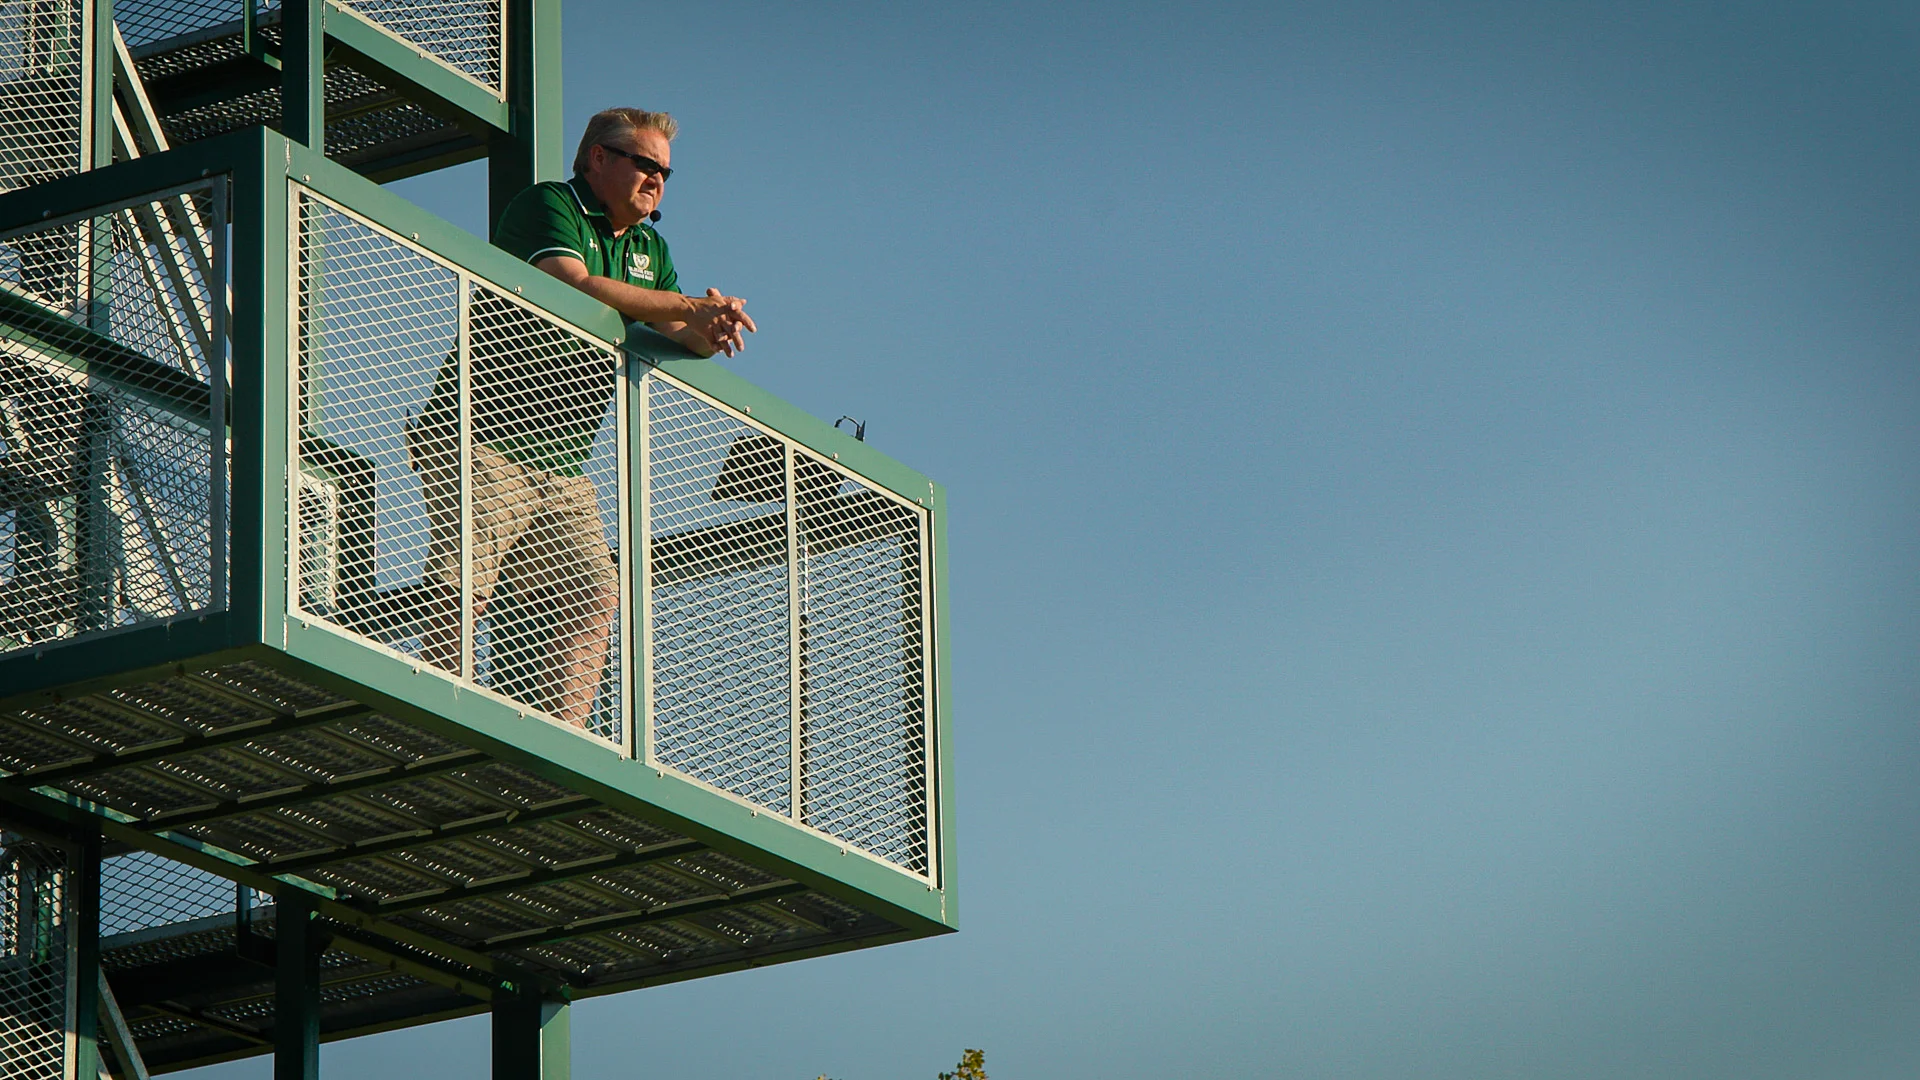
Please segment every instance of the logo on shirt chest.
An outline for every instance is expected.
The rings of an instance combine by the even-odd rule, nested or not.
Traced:
[[[651,282],[655,280],[655,275],[651,268],[651,260],[649,255],[641,252],[630,252],[628,256],[628,276],[630,280],[637,280]]]

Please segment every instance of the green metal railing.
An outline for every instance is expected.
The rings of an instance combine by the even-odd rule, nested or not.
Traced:
[[[33,439],[60,463],[106,457],[34,498],[64,517],[44,561],[60,575],[27,575],[30,515],[14,513],[12,569],[0,569],[0,608],[34,614],[0,642],[0,655],[157,624],[179,633],[237,601],[257,595],[265,634],[293,649],[316,634],[357,647],[327,665],[345,677],[378,686],[395,670],[448,683],[470,711],[482,702],[647,764],[917,878],[938,882],[938,489],[919,475],[643,329],[630,332],[611,311],[302,148],[265,137],[276,156],[261,179],[232,168],[234,197],[261,205],[266,221],[235,230],[234,263],[261,268],[260,288],[288,296],[286,319],[235,320],[234,386],[226,384],[224,280],[204,280],[196,266],[222,264],[227,184],[215,179],[63,218],[9,241],[17,253],[111,233],[101,256],[129,286],[91,296],[33,294],[34,260],[16,253],[0,313],[12,363],[67,386],[65,443]],[[597,411],[573,488],[590,501],[613,590],[603,597],[578,574],[508,576],[481,607],[479,521],[492,511],[476,478],[490,452],[480,413],[490,407],[521,426],[582,406]],[[454,387],[452,421],[426,446],[418,435],[439,388]],[[527,531],[507,562],[557,559],[547,533]],[[164,464],[127,450],[130,431],[166,436]],[[580,646],[582,612],[606,622]],[[230,161],[247,139],[197,156]],[[421,458],[442,456],[438,495]],[[185,150],[135,163],[157,173]],[[170,220],[198,221],[199,233],[168,232]],[[152,489],[164,474],[170,502]]]
[[[460,238],[392,227],[301,181],[293,185],[297,314],[289,451],[289,613],[423,665],[464,686],[835,838],[921,877],[932,874],[929,486],[892,488],[839,460],[865,447],[842,437],[818,450],[724,396],[673,373],[674,346],[636,334],[633,355],[523,296],[531,270],[515,266],[516,283],[476,275],[456,259]],[[591,441],[574,477],[540,471],[522,474],[549,488],[572,486],[598,519],[597,557],[618,565],[619,587],[602,608],[586,571],[505,576],[477,612],[489,576],[487,477],[506,465],[484,440],[540,430],[556,412],[587,418]],[[504,560],[508,570],[565,559],[561,527],[536,519]],[[599,609],[608,617],[588,662],[571,661],[567,651]]]

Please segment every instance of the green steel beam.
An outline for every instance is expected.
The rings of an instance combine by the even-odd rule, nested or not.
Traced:
[[[778,898],[810,890],[809,886],[795,882],[779,882],[744,889],[731,893],[665,904],[644,911],[591,917],[552,926],[502,934],[486,939],[483,947],[489,952],[529,947],[574,938],[688,917]]]
[[[253,129],[253,145],[242,148],[250,162],[258,162],[257,171],[235,169],[232,206],[234,325],[233,446],[237,448],[231,466],[230,586],[234,610],[259,620],[243,628],[253,639],[278,644],[285,616],[287,567],[286,448],[289,438],[286,410],[291,331],[284,313],[291,291],[289,256],[295,247],[285,179],[290,146],[297,145],[274,133]]]
[[[931,668],[934,734],[930,766],[935,792],[930,835],[937,839],[937,871],[942,921],[952,926],[958,920],[957,861],[952,836],[954,788],[952,774],[952,740],[953,718],[950,681],[949,614],[947,583],[947,492],[943,485],[934,485],[930,525],[932,550],[929,565],[932,605],[927,622],[932,633]]]
[[[71,943],[69,980],[73,1030],[73,1076],[91,1078],[100,1073],[99,1033],[100,1029],[100,931],[102,840],[98,826],[81,828],[68,852],[70,886],[68,931]]]
[[[257,865],[261,871],[270,874],[301,874],[315,869],[348,863],[399,851],[409,851],[451,841],[576,815],[598,807],[598,800],[579,796],[545,808],[506,811],[482,819],[417,830],[342,846],[335,850],[313,855],[268,861]]]
[[[541,181],[564,178],[568,173],[563,160],[566,152],[562,108],[560,0],[506,0],[505,48],[506,52],[505,90],[509,116],[508,132],[494,135],[489,150],[489,228],[497,221],[508,201],[526,187]]]
[[[570,1080],[570,1017],[567,1001],[529,993],[496,996],[492,1006],[491,1025],[492,1049],[492,1080]]]
[[[318,1055],[320,1008],[320,961],[324,948],[324,938],[311,897],[302,890],[287,887],[275,895],[275,933],[276,959],[274,1023],[273,1029],[274,1059],[273,1080],[318,1080]]]
[[[630,852],[614,853],[561,866],[537,869],[511,878],[442,890],[431,895],[401,898],[370,905],[367,910],[374,914],[387,915],[443,906],[504,893],[514,892],[693,854],[707,850],[707,845],[695,840],[676,840],[653,845]]]
[[[477,751],[465,751],[436,758],[396,765],[340,781],[310,783],[296,788],[220,801],[207,808],[157,815],[139,822],[134,827],[144,832],[174,831],[217,821],[326,799],[358,791],[398,784],[487,763],[489,756]]]
[[[349,1028],[337,1029],[330,1028],[322,1033],[321,1040],[323,1044],[330,1043],[448,1020],[466,1018],[486,1011],[489,1007],[487,1002],[477,1001],[437,1012],[413,1017],[384,1020]],[[253,1047],[218,1051],[190,1059],[170,1060],[165,1066],[170,1072],[213,1065],[256,1056],[260,1051]]]
[[[476,131],[500,133],[510,131],[509,106],[490,90],[434,60],[421,57],[418,49],[385,31],[357,12],[329,1],[326,12],[325,34],[342,48],[333,58],[396,90],[425,109]]]
[[[317,152],[324,152],[325,103],[324,96],[324,0],[283,0],[281,70],[282,100],[281,132],[284,136]]]
[[[88,0],[85,6],[87,35],[84,46],[88,53],[86,66],[88,85],[84,96],[87,112],[85,127],[88,144],[83,151],[83,167],[90,169],[112,163],[113,67],[113,40],[114,16],[112,0]]]
[[[0,291],[0,336],[32,352],[31,365],[43,369],[62,369],[85,381],[106,383],[121,395],[135,399],[208,430],[212,427],[210,387],[207,382],[180,370],[163,365],[101,333],[94,332],[13,293]]]
[[[748,947],[737,951],[719,963],[710,957],[677,965],[642,978],[570,987],[565,992],[570,999],[576,1000],[677,983],[710,976],[777,965],[914,940],[925,935],[909,932],[902,932],[857,939],[846,939],[798,949],[777,945]],[[331,1042],[439,1021],[472,1016],[491,1008],[486,1002],[478,1002],[431,1014],[374,1023],[354,1028],[324,1031],[322,1042]],[[202,1057],[168,1063],[169,1070],[204,1066],[251,1056],[256,1050],[240,1049],[212,1053]]]
[[[122,207],[150,192],[173,190],[222,173],[251,171],[256,178],[260,173],[260,153],[275,135],[255,127],[206,139],[158,154],[147,155],[44,184],[0,194],[0,233],[44,228],[96,214],[103,207]]]
[[[168,742],[115,754],[104,754],[84,762],[15,774],[0,780],[0,784],[29,788],[44,785],[55,785],[117,769],[164,759],[184,757],[262,738],[370,715],[372,711],[356,703],[349,706],[336,706],[310,713],[285,715],[263,722],[209,734],[189,734]]]

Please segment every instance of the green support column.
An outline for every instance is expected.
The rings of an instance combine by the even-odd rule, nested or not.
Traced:
[[[113,128],[113,0],[88,0],[84,25],[87,30],[82,42],[87,54],[85,67],[87,84],[86,92],[85,145],[82,153],[83,169],[103,168],[112,162]]]
[[[562,129],[560,61],[560,6],[558,0],[506,0],[506,58],[505,85],[510,133],[493,136],[489,146],[489,225],[497,221],[508,200],[532,183],[565,177],[565,135]]]
[[[102,843],[98,829],[86,829],[73,845],[69,855],[68,944],[73,989],[73,1017],[74,1077],[90,1080],[100,1074],[99,1032],[100,1000],[100,923]]]
[[[565,1001],[548,999],[532,994],[503,994],[495,996],[492,1008],[493,1080],[570,1080],[570,1029],[569,1006]]]
[[[113,162],[113,0],[88,0],[82,43],[86,52],[82,162],[83,169],[105,168]],[[112,237],[110,224],[103,219],[80,223],[81,270],[87,326],[98,333],[110,334]]]
[[[77,472],[85,480],[74,506],[75,570],[74,624],[82,630],[101,630],[111,623],[115,569],[121,558],[117,519],[108,505],[113,417],[104,396],[91,393],[82,407]]]
[[[324,0],[286,0],[283,7],[282,86],[283,99],[281,129],[284,135],[319,152],[324,152],[324,31],[323,26]]]
[[[286,887],[275,895],[276,982],[273,1080],[318,1080],[319,994],[319,964],[324,945],[312,898],[302,890]]]

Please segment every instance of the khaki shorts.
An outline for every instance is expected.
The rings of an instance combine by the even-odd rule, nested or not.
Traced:
[[[617,579],[601,521],[596,490],[591,478],[563,476],[517,464],[482,443],[472,446],[472,589],[476,602],[486,602],[503,578],[517,590],[533,591],[548,585],[576,604],[580,594],[614,589]],[[458,589],[460,578],[459,468],[453,455],[431,455],[423,461],[422,477],[432,530],[424,577]]]

